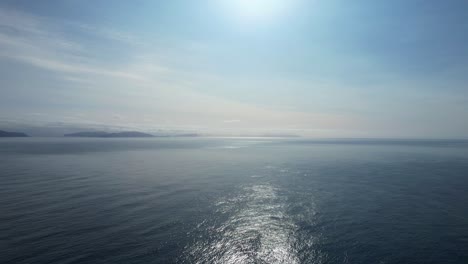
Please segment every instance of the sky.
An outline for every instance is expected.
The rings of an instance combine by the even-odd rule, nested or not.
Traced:
[[[215,134],[289,134],[318,137],[468,138],[468,1],[408,0],[381,1],[369,0],[199,0],[195,1],[117,0],[47,0],[41,1],[19,0],[2,0],[0,6],[0,121],[18,124],[50,125],[57,124],[122,127],[146,131],[157,129],[177,129]]]

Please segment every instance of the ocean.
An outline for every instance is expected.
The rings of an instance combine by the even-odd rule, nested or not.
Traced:
[[[140,139],[23,138],[19,139],[0,139],[0,263],[265,263],[357,263],[376,264],[399,263],[468,263],[468,141],[406,140],[322,140],[263,138],[162,138]]]

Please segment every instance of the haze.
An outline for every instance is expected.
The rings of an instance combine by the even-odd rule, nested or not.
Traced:
[[[468,134],[468,50],[466,46],[468,35],[468,1],[373,1],[369,0],[261,1],[222,0],[178,1],[6,1],[0,3],[0,120],[9,124],[46,126],[58,123],[76,126],[127,127],[141,130],[176,129],[215,134],[238,133],[284,133],[316,137],[386,137],[465,138]]]

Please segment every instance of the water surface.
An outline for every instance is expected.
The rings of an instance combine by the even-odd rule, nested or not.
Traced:
[[[468,141],[448,141],[394,140],[378,141],[278,139],[222,139],[53,139],[0,139],[0,263],[468,263]]]

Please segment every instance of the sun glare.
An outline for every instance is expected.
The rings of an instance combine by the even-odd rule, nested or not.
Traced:
[[[276,19],[285,14],[288,8],[291,6],[292,0],[224,0],[225,7],[232,16],[236,20],[243,23],[251,24],[271,22]]]

